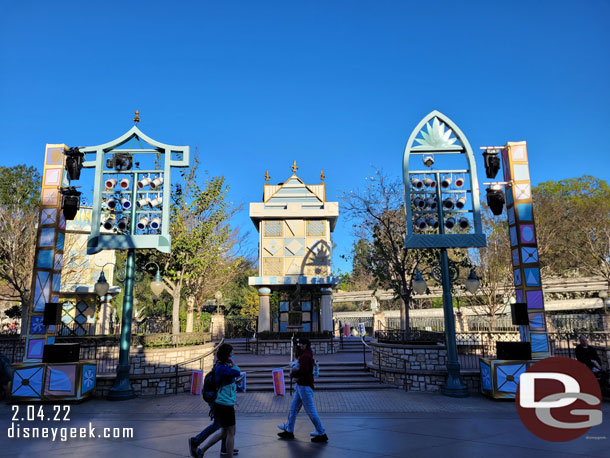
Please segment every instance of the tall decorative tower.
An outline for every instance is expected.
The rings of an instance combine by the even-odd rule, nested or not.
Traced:
[[[264,184],[263,202],[250,203],[250,217],[259,232],[259,276],[249,278],[249,284],[257,288],[259,293],[258,331],[301,332],[313,332],[332,331],[332,288],[339,280],[331,274],[331,255],[332,249],[331,234],[334,230],[338,216],[338,202],[327,202],[323,170],[320,184],[306,185],[296,174],[296,160],[292,166],[293,173],[286,182],[275,185]],[[270,298],[272,290],[280,292],[279,313],[271,315]],[[264,179],[270,180],[267,172]]]

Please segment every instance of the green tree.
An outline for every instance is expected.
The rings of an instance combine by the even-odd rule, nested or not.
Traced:
[[[238,239],[238,233],[229,226],[229,220],[234,212],[226,198],[228,190],[224,177],[220,176],[205,179],[201,183],[197,174],[199,164],[196,157],[192,166],[181,172],[185,185],[175,187],[172,194],[171,224],[172,250],[170,254],[161,256],[166,287],[173,299],[172,316],[172,333],[177,334],[180,330],[180,302],[183,295],[187,303],[186,332],[192,331],[193,327],[194,310],[198,301],[213,297],[215,292],[221,290],[233,278],[240,259],[232,254],[232,250]]]
[[[0,300],[19,301],[21,305],[22,333],[26,333],[27,313],[27,305],[30,300],[33,264],[38,216],[38,208],[41,182],[39,173],[35,168],[22,165],[11,167],[0,167],[0,282],[4,283],[0,289]]]
[[[546,275],[564,275],[572,270],[584,275],[600,276],[610,283],[610,187],[606,181],[586,175],[581,177],[541,183],[533,189],[534,208],[540,261]]]

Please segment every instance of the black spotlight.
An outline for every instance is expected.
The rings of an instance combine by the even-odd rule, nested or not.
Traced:
[[[505,198],[500,186],[498,185],[493,185],[487,189],[487,203],[493,214],[497,216],[502,214],[505,202]]]
[[[70,180],[78,180],[80,177],[80,172],[83,167],[84,153],[80,152],[78,147],[68,149],[65,153],[66,157],[65,168],[68,174]]]
[[[63,211],[66,220],[74,220],[75,217],[80,207],[80,200],[81,192],[77,191],[74,187],[61,187],[60,191],[62,195],[61,203],[61,207]]]
[[[112,158],[107,159],[106,164],[107,168],[113,168],[117,171],[129,170],[132,169],[133,163],[133,155],[130,153],[115,153]]]
[[[498,150],[484,150],[483,154],[487,178],[491,178],[491,179],[495,178],[499,170],[500,166],[500,159],[498,156]]]

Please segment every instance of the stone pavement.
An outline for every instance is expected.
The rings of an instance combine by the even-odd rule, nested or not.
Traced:
[[[316,392],[315,399],[330,440],[327,444],[313,444],[308,440],[312,426],[304,412],[298,417],[294,441],[278,440],[276,424],[285,422],[290,397],[275,397],[272,393],[258,392],[238,394],[236,446],[240,449],[239,457],[310,457],[315,458],[332,457],[369,458],[380,457],[527,457],[543,458],[582,457],[609,457],[610,405],[603,403],[604,423],[590,430],[585,436],[567,443],[551,443],[535,437],[522,425],[512,401],[494,401],[478,396],[461,399],[449,398],[442,395],[391,390],[368,390],[359,392]],[[16,421],[12,422],[15,406],[0,404],[0,457],[134,457],[188,457],[187,440],[209,424],[206,407],[197,395],[182,394],[161,397],[144,397],[122,402],[112,402],[100,399],[70,405],[69,421],[53,421],[52,418],[27,422],[27,405],[20,405]],[[87,428],[82,432],[95,428],[94,435],[102,434],[103,428],[133,428],[133,438],[110,439],[101,437],[61,439],[61,430],[54,442],[51,438],[13,438],[7,437],[12,424],[14,436],[18,426],[23,427]],[[48,404],[43,406],[45,417],[53,417],[57,407]],[[218,443],[205,456],[219,457]]]

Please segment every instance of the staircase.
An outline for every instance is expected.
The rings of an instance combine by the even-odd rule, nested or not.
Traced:
[[[363,366],[362,362],[340,362],[324,363],[320,362],[320,376],[314,380],[315,390],[355,390],[374,389],[395,388],[394,386],[382,384],[367,371]],[[240,370],[247,372],[247,391],[273,391],[272,370],[278,368],[279,364],[260,362],[258,363],[240,364]],[[289,370],[285,367],[284,374],[287,392],[290,385]]]
[[[339,339],[335,339],[335,344],[337,348],[337,353],[363,353],[363,347],[362,342],[360,338],[354,337],[343,338],[343,344],[342,346]],[[365,342],[369,343],[373,340],[369,337],[365,337]],[[369,352],[370,354],[368,347],[366,350],[368,356]]]
[[[231,344],[233,348],[233,351],[234,355],[242,355],[251,354],[251,352],[247,350],[246,342],[245,339],[226,339],[225,342]]]

